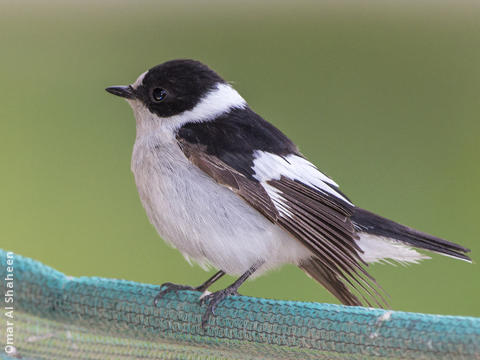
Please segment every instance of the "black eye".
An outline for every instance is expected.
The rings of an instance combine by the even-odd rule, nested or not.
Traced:
[[[168,93],[167,92],[165,89],[161,88],[154,88],[152,92],[152,97],[155,102],[161,102],[166,98]]]

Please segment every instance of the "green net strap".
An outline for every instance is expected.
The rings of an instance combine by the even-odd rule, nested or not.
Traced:
[[[156,286],[120,280],[81,277],[73,279],[34,260],[0,250],[0,273],[5,300],[11,295],[9,286],[13,286],[13,320],[6,309],[0,329],[0,337],[5,347],[7,339],[13,341],[7,355],[13,358],[43,359],[68,358],[91,359],[217,359],[221,358],[236,359],[358,359],[372,358],[423,359],[480,359],[480,319],[476,318],[419,314],[325,304],[270,300],[240,296],[229,298],[220,304],[204,331],[199,324],[206,307],[198,305],[198,293],[187,291],[166,295],[155,308],[151,302],[160,288]],[[13,336],[8,339],[9,331],[7,321],[13,323]]]

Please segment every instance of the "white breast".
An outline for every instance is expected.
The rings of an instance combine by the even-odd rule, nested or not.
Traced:
[[[132,160],[132,169],[142,203],[151,222],[163,239],[181,251],[185,257],[195,260],[202,265],[211,265],[228,273],[238,275],[244,272],[253,264],[259,260],[266,261],[260,272],[276,267],[285,263],[297,263],[311,255],[305,247],[283,230],[271,223],[239,197],[228,189],[218,184],[189,162],[176,143],[175,139],[165,134],[149,132],[138,135],[134,148]]]

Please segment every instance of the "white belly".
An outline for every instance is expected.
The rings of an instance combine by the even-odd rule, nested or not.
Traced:
[[[229,189],[221,186],[189,162],[174,141],[167,141],[159,136],[143,136],[136,141],[132,158],[132,169],[142,203],[150,220],[164,240],[179,250],[188,258],[193,259],[202,265],[211,265],[230,274],[239,275],[259,260],[266,261],[259,273],[286,263],[295,263],[310,256],[310,252],[299,242],[283,230],[270,222]]]

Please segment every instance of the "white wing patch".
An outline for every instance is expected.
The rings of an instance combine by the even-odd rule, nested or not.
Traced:
[[[272,153],[261,151],[256,151],[253,169],[255,173],[253,177],[262,183],[267,192],[277,206],[280,191],[272,196],[273,188],[266,183],[268,180],[278,180],[282,176],[289,178],[293,180],[297,180],[305,184],[323,192],[334,196],[351,205],[354,205],[329,185],[339,187],[336,183],[318,170],[315,166],[307,160],[297,155],[290,155],[282,157]]]

